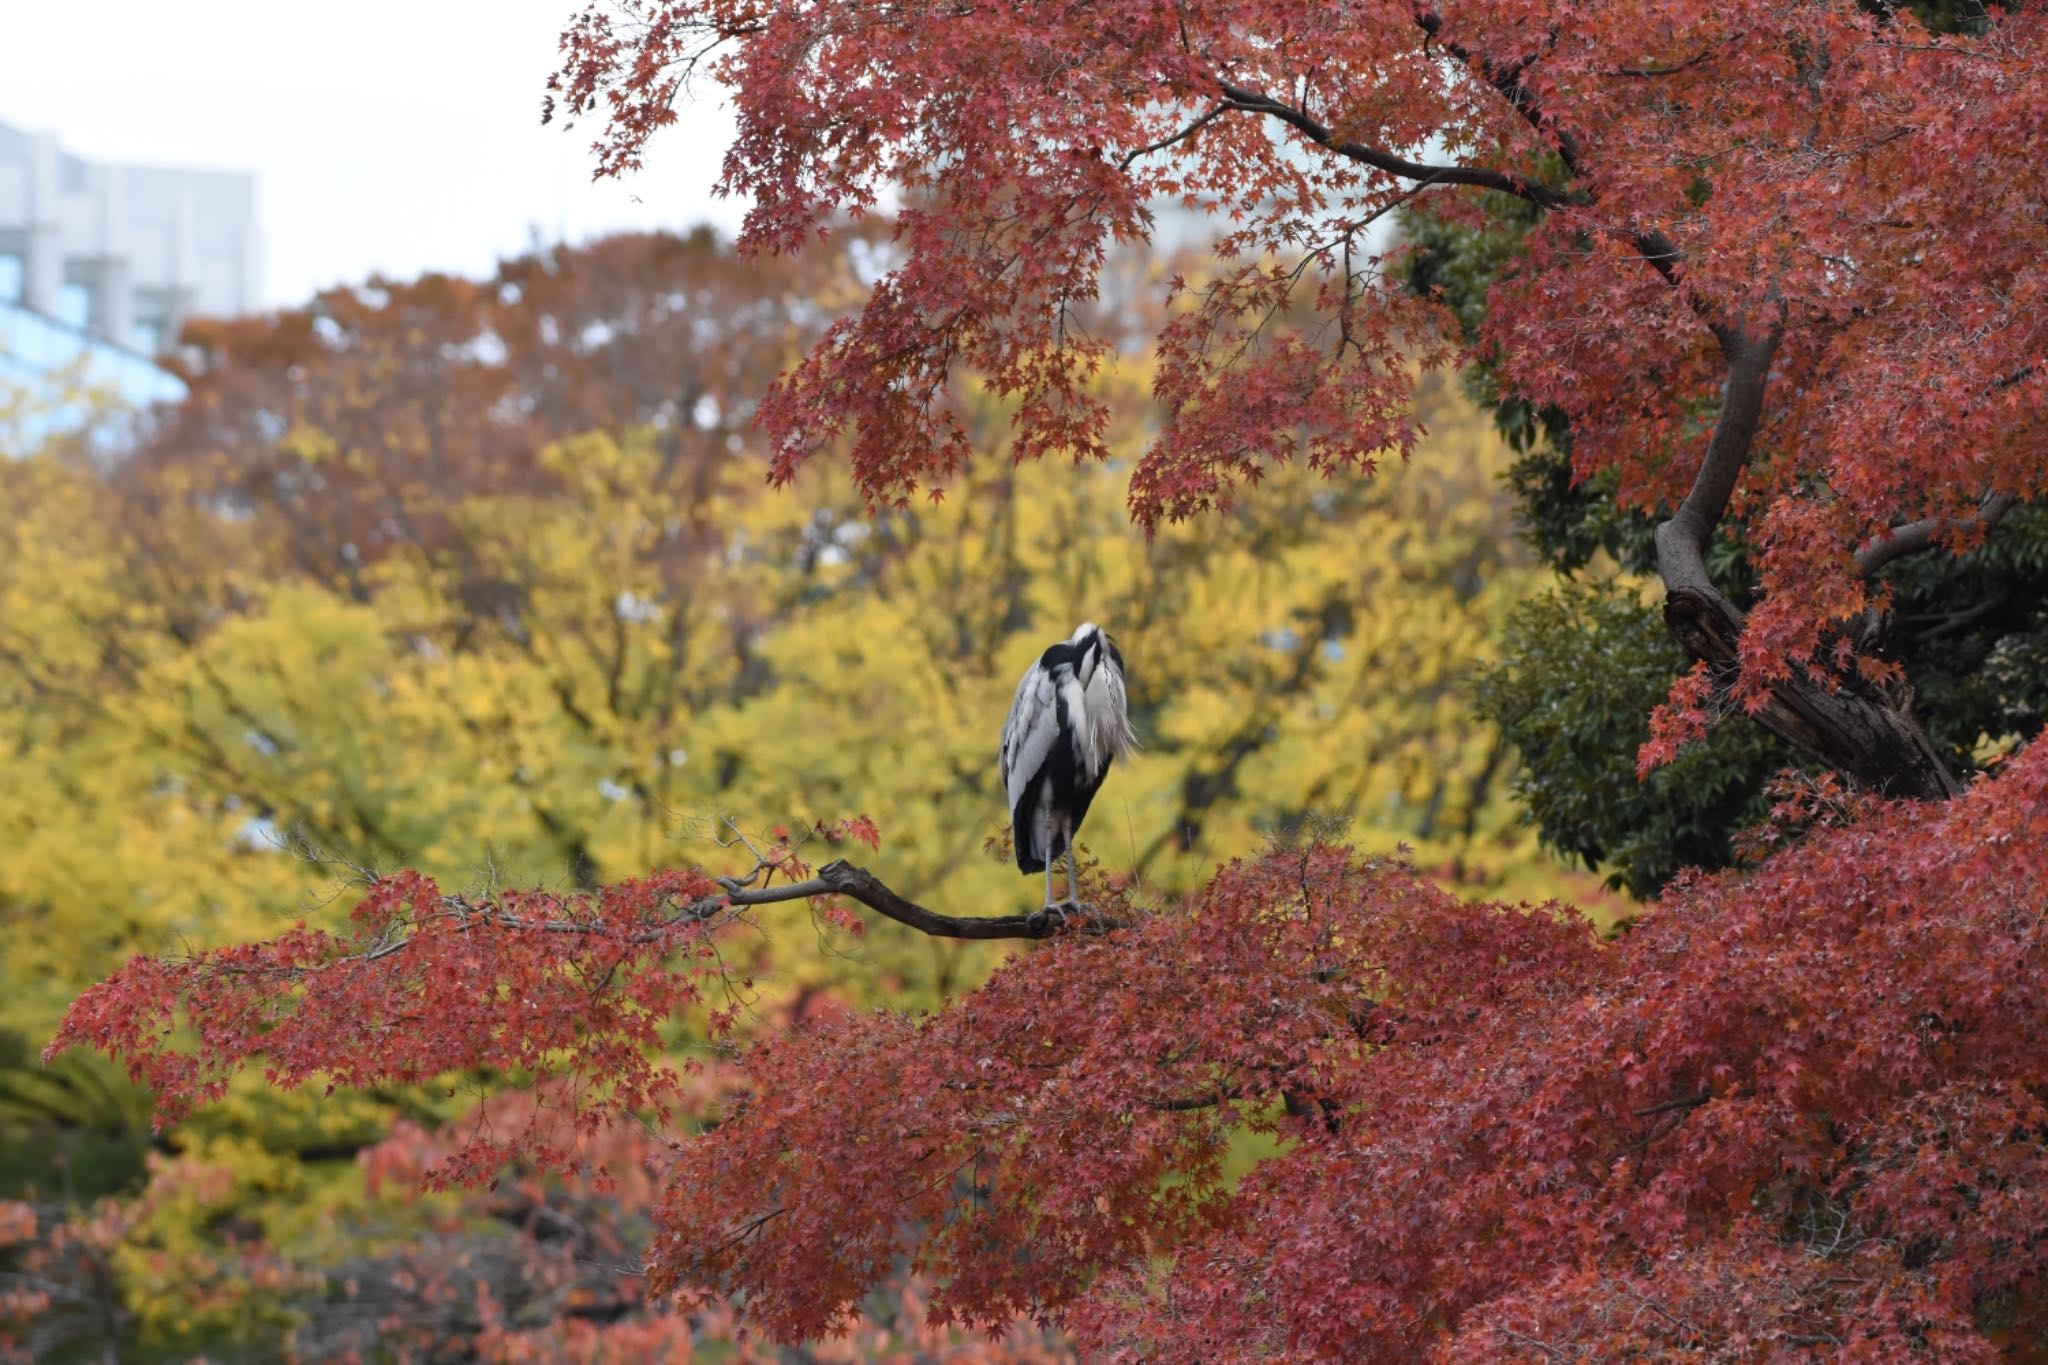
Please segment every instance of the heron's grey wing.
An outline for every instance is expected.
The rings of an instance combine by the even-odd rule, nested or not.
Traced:
[[[1059,736],[1056,680],[1050,672],[1035,663],[1021,679],[1003,730],[998,765],[1004,784],[1009,808],[1014,811],[1028,782],[1041,770]]]
[[[1112,666],[1102,670],[1107,705],[1103,726],[1110,740],[1110,750],[1113,756],[1127,753],[1138,746],[1129,720],[1126,682],[1120,654],[1112,653]]]
[[[1085,689],[1076,688],[1069,696],[1070,715],[1077,710],[1086,716],[1086,721],[1077,738],[1078,755],[1089,778],[1099,781],[1115,758],[1134,747],[1134,738],[1130,729],[1124,680],[1113,656],[1097,668]]]

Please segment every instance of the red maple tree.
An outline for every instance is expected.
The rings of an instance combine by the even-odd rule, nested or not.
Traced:
[[[453,1149],[442,1177],[484,1179],[508,1160],[575,1168],[609,1122],[667,1114],[677,1134],[645,1267],[654,1289],[715,1289],[786,1338],[832,1331],[904,1258],[936,1284],[940,1319],[1056,1318],[1094,1359],[1983,1358],[2048,1349],[2048,749],[2038,741],[1962,793],[1914,725],[1906,682],[1864,638],[1884,602],[1871,576],[1896,555],[1966,544],[2044,486],[2048,17],[2015,5],[1940,37],[1892,4],[1480,3],[904,5],[622,1],[589,10],[565,33],[564,106],[605,116],[601,167],[635,166],[689,71],[705,63],[732,86],[741,119],[726,184],[754,195],[748,243],[779,252],[900,186],[899,265],[778,386],[762,410],[780,471],[841,442],[875,502],[940,487],[969,452],[946,386],[969,368],[1014,397],[1019,456],[1104,454],[1090,378],[1108,345],[1068,324],[1114,244],[1145,238],[1161,201],[1216,210],[1230,225],[1210,274],[1184,283],[1159,343],[1163,428],[1132,484],[1141,523],[1219,505],[1277,459],[1355,467],[1407,446],[1409,366],[1447,360],[1431,305],[1389,285],[1365,229],[1412,196],[1513,195],[1543,212],[1491,306],[1485,341],[1515,389],[1570,416],[1581,473],[1617,469],[1624,500],[1669,513],[1657,538],[1673,628],[1703,664],[1677,695],[1660,743],[1731,698],[1862,789],[1796,805],[1813,827],[1756,869],[1685,881],[1612,944],[1566,908],[1463,904],[1400,867],[1312,841],[1228,867],[1190,904],[1148,907],[1101,883],[1062,933],[1030,918],[951,916],[913,904],[845,862],[810,871],[779,846],[738,877],[674,871],[590,895],[451,896],[416,875],[377,882],[347,925],[177,961],[140,960],[78,1001],[57,1041],[122,1055],[174,1116],[253,1064],[279,1084],[383,1084],[460,1068],[554,1075],[557,1107]],[[742,1045],[715,946],[725,925],[784,901],[844,917],[848,900],[923,933],[1046,941],[935,1015],[839,1014]],[[679,1012],[737,1047],[713,1101],[657,1048]],[[1706,572],[1715,536],[1735,527],[1760,551],[1761,595],[1745,614]],[[1247,1132],[1271,1135],[1271,1154],[1234,1180],[1226,1157]]]
[[[1205,276],[1174,280],[1175,314],[1159,334],[1161,430],[1132,483],[1132,512],[1142,524],[1215,507],[1280,459],[1359,468],[1410,446],[1410,367],[1446,360],[1437,317],[1374,257],[1369,228],[1421,195],[1438,218],[1479,222],[1488,199],[1508,195],[1542,211],[1490,303],[1483,342],[1512,390],[1569,417],[1577,474],[1616,469],[1623,503],[1666,515],[1657,542],[1671,625],[1718,695],[1860,784],[1891,794],[1948,797],[1958,788],[1913,721],[1907,682],[1870,642],[1886,596],[1873,574],[1901,554],[1970,544],[2048,479],[2048,272],[2040,246],[2048,22],[2036,5],[1966,6],[1966,31],[1935,35],[1890,0],[1735,4],[1381,0],[1329,9],[1243,0],[860,7],[769,0],[597,0],[564,32],[558,108],[603,117],[599,170],[635,168],[693,72],[726,84],[739,117],[722,184],[753,197],[742,247],[780,253],[898,189],[900,265],[782,381],[761,411],[781,471],[844,440],[861,487],[877,503],[941,486],[969,454],[945,387],[963,365],[1015,398],[1016,455],[1103,456],[1101,406],[1087,386],[1108,345],[1068,323],[1114,246],[1142,241],[1173,205],[1213,215],[1224,232]],[[1716,532],[1737,526],[1758,553],[1761,597],[1746,613],[1708,575]],[[1662,737],[1679,739],[1708,712],[1676,704]]]

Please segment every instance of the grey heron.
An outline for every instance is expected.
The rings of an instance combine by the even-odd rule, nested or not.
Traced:
[[[1053,910],[1052,865],[1064,852],[1068,866],[1067,905],[1076,902],[1073,838],[1115,758],[1136,747],[1128,720],[1123,657],[1108,634],[1094,623],[1084,623],[1065,641],[1050,646],[1023,674],[1003,729],[998,762],[1011,812],[1015,849],[1020,872],[1045,871],[1045,911]]]

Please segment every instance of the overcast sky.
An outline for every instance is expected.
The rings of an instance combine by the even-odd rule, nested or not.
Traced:
[[[300,302],[320,287],[382,273],[403,278],[431,268],[478,275],[534,239],[579,241],[620,228],[685,228],[708,220],[731,236],[744,207],[710,193],[732,124],[709,86],[650,147],[647,170],[631,181],[591,183],[588,147],[595,129],[540,127],[539,110],[558,35],[580,0],[362,0],[318,7],[285,0],[93,0],[92,4],[23,3],[0,17],[0,122],[56,134],[63,149],[92,160],[255,172],[268,307]]]

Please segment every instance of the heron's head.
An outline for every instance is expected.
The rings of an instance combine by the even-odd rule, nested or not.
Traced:
[[[1095,671],[1104,657],[1108,637],[1102,629],[1093,623],[1084,623],[1076,629],[1070,637],[1069,643],[1077,647],[1075,671],[1077,679],[1085,687],[1092,678]]]

